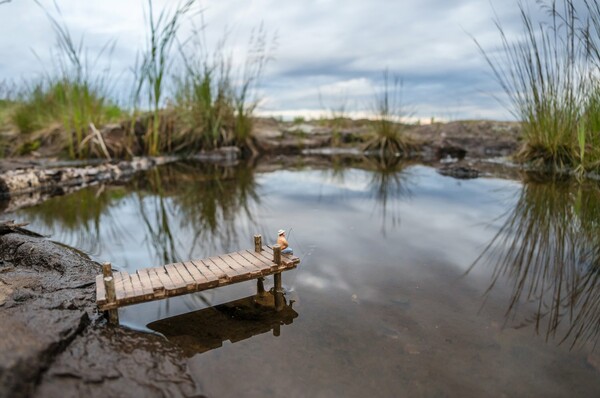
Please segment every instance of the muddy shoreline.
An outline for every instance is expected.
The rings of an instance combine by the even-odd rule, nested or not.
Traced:
[[[87,161],[61,161],[53,157],[41,157],[34,156],[4,159],[0,163],[0,208],[5,212],[36,205],[54,196],[67,194],[91,185],[129,180],[136,172],[148,170],[156,166],[184,159],[223,164],[235,164],[242,156],[242,150],[236,147],[223,147],[218,150],[183,156],[139,157],[128,160],[109,161],[100,159],[91,159]],[[405,133],[415,145],[411,153],[403,157],[406,161],[424,163],[441,169],[441,173],[459,178],[476,178],[482,173],[473,166],[483,159],[507,157],[519,147],[520,132],[519,123],[483,121],[464,121],[444,124],[439,123],[421,126],[408,126]],[[259,119],[255,127],[252,149],[252,163],[264,158],[269,159],[287,157],[295,159],[299,156],[306,157],[308,162],[339,157],[361,157],[370,156],[361,149],[371,135],[368,122],[346,120],[341,127],[322,126],[317,122],[296,123],[282,122],[271,119]],[[109,134],[115,130],[114,126],[110,129],[103,129],[101,134]]]

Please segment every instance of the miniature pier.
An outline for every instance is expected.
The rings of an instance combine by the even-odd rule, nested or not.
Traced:
[[[281,284],[281,272],[296,268],[301,259],[290,255],[282,254],[279,245],[263,246],[261,235],[254,235],[255,250],[242,250],[232,253],[209,257],[205,259],[193,260],[137,270],[133,273],[121,272],[113,272],[110,262],[103,264],[103,274],[96,277],[96,298],[99,309],[107,312],[110,324],[118,324],[118,308],[130,305],[198,292],[231,284],[257,279],[257,289],[259,294],[265,294],[263,284],[264,276],[274,275],[275,310],[280,311],[283,307],[283,290]]]

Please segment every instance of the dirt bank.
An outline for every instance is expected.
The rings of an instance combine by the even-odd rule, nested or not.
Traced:
[[[0,333],[0,397],[74,397],[139,396],[152,397],[175,396],[197,396],[196,388],[189,374],[184,356],[177,348],[160,337],[108,326],[95,307],[94,276],[100,272],[100,266],[81,253],[41,237],[27,235],[3,226],[0,231]]]
[[[520,147],[521,131],[519,122],[479,121],[459,121],[447,123],[436,123],[424,125],[403,125],[404,134],[414,142],[417,151],[412,156],[429,161],[449,157],[460,158],[485,158],[511,155]],[[343,119],[336,122],[329,120],[293,123],[289,122],[281,122],[274,119],[258,119],[253,132],[257,147],[264,153],[299,153],[303,150],[328,147],[347,150],[351,148],[360,149],[373,135],[373,126],[371,121]]]

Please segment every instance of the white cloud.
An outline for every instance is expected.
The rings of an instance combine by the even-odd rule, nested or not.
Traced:
[[[291,112],[304,109],[314,112],[321,110],[322,106],[319,96],[346,97],[353,111],[364,109],[383,70],[388,68],[404,77],[406,99],[423,118],[450,110],[459,117],[472,117],[476,115],[506,115],[495,101],[481,101],[480,92],[495,90],[497,85],[486,75],[488,68],[468,33],[473,34],[487,49],[497,46],[499,37],[492,22],[494,12],[491,3],[475,0],[430,0],[394,2],[381,0],[367,2],[356,0],[352,1],[314,0],[298,2],[283,2],[271,0],[223,0],[216,2],[199,2],[199,7],[203,8],[207,42],[213,47],[228,30],[230,51],[237,56],[238,64],[243,57],[251,30],[262,22],[271,35],[277,32],[278,46],[274,59],[265,72],[262,89],[266,98],[262,109],[280,112]],[[57,0],[65,20],[75,37],[84,35],[91,54],[109,40],[118,39],[111,66],[116,74],[126,76],[145,40],[144,13],[145,1],[97,0],[93,1]],[[42,71],[42,65],[31,53],[37,53],[46,67],[54,41],[52,29],[42,9],[32,1],[22,0],[2,5],[0,9],[0,79],[28,79]],[[493,4],[499,17],[512,29],[518,12],[516,2],[493,0]],[[174,2],[154,0],[157,9]],[[182,31],[183,36],[190,32],[192,24],[188,20]],[[52,9],[52,0],[40,0],[48,9]],[[202,23],[197,14],[194,19],[196,26]]]

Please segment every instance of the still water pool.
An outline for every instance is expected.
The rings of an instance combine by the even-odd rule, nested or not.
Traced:
[[[127,271],[253,247],[253,235],[259,232],[268,243],[274,243],[277,229],[287,229],[291,246],[302,261],[298,269],[283,274],[287,305],[279,315],[255,306],[256,283],[247,282],[219,289],[120,309],[121,323],[131,328],[161,333],[183,349],[196,382],[207,396],[361,397],[366,396],[497,396],[600,397],[600,354],[594,350],[600,329],[600,187],[591,183],[582,184],[524,176],[522,181],[490,178],[459,180],[438,175],[435,170],[424,166],[291,168],[237,166],[232,168],[189,163],[161,166],[123,185],[93,187],[11,214],[11,218],[30,221],[34,229],[62,243],[79,248],[99,261],[109,261]]]

